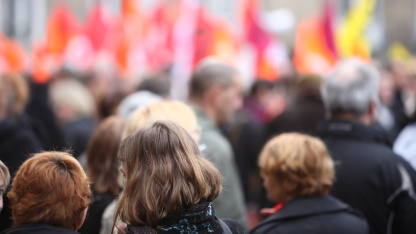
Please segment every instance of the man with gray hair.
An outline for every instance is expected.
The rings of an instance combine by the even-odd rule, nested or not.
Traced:
[[[391,233],[416,233],[416,198],[413,185],[416,181],[416,175],[407,162],[397,155],[388,147],[382,143],[383,139],[372,126],[376,122],[377,112],[377,94],[379,79],[379,75],[374,67],[357,59],[348,59],[339,63],[335,70],[324,81],[322,88],[322,95],[329,119],[323,122],[318,126],[317,133],[326,144],[336,164],[336,176],[337,180],[333,187],[332,194],[360,211],[365,215],[370,227],[370,233],[384,234]]]
[[[247,227],[246,210],[240,178],[239,178],[232,149],[230,144],[220,131],[219,127],[232,121],[235,111],[242,106],[241,96],[242,90],[242,83],[240,75],[236,69],[228,65],[216,61],[208,60],[204,60],[195,71],[191,78],[189,85],[189,99],[197,117],[198,124],[202,129],[200,144],[202,153],[217,166],[223,177],[223,189],[220,195],[213,202],[217,217],[234,219]]]

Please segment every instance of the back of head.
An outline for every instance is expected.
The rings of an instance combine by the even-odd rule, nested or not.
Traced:
[[[166,98],[170,97],[170,83],[167,77],[159,76],[155,75],[157,76],[152,76],[146,77],[142,80],[138,86],[137,91],[148,91],[153,93],[161,97]]]
[[[204,96],[205,92],[215,85],[218,85],[224,88],[232,86],[235,81],[235,77],[238,75],[238,71],[234,68],[226,64],[215,61],[202,61],[192,76],[189,85],[189,91],[190,99],[195,100],[200,100]]]
[[[50,96],[55,109],[59,111],[61,107],[68,108],[73,112],[74,116],[71,116],[70,121],[74,119],[85,117],[93,117],[96,113],[96,106],[95,101],[92,95],[88,89],[80,82],[72,78],[67,78],[55,81],[50,88]],[[65,122],[67,120],[60,118]],[[60,116],[59,112],[57,116]]]
[[[112,116],[103,120],[92,135],[88,143],[87,152],[87,165],[89,178],[92,183],[92,189],[95,194],[103,194],[108,192],[115,197],[118,195],[119,186],[117,180],[119,172],[119,161],[117,157],[118,148],[121,141],[121,136],[123,128],[123,120],[117,116]]]
[[[321,92],[324,103],[328,111],[333,115],[345,113],[351,113],[357,116],[361,116],[366,113],[372,101],[377,101],[379,79],[379,75],[376,69],[371,65],[363,62],[357,59],[347,59],[340,62],[335,69],[324,81]]]
[[[0,74],[0,94],[5,95],[0,97],[0,113],[4,113],[5,117],[12,118],[20,116],[24,111],[29,99],[29,87],[27,82],[23,76],[16,74],[9,73]]]
[[[135,111],[141,108],[143,108],[151,104],[161,101],[162,99],[161,97],[149,91],[141,90],[143,91],[138,91],[125,97],[121,102],[119,105],[118,110],[118,114],[125,119],[129,118],[130,115]]]
[[[140,109],[135,111],[127,121],[124,130],[123,135],[123,139],[141,127],[157,120],[169,120],[178,124],[186,130],[192,135],[197,129],[197,123],[195,115],[191,108],[187,105],[178,101],[171,100],[167,101],[163,101],[152,104],[147,107]]]
[[[119,157],[125,170],[125,188],[120,198],[115,217],[119,217],[127,224],[138,226],[148,225],[155,228],[160,226],[160,220],[170,215],[180,215],[186,210],[203,200],[212,201],[217,197],[221,189],[221,177],[219,172],[212,163],[203,157],[196,144],[186,130],[171,121],[157,121],[149,125],[143,127],[126,138],[121,144],[119,152]]]
[[[282,185],[280,189],[285,191],[290,197],[307,196],[316,196],[325,195],[329,193],[335,179],[334,174],[333,162],[323,142],[317,138],[303,134],[295,133],[286,133],[277,136],[270,140],[264,147],[259,158],[259,165],[261,172],[273,177]]]
[[[81,166],[75,158],[67,153],[63,152],[45,152],[36,154],[24,162],[17,172],[12,184],[11,191],[7,194],[10,199],[11,207],[14,223],[17,226],[28,224],[45,224],[67,228],[73,230],[77,229],[80,221],[83,217],[83,213],[90,203],[90,199],[91,193],[87,177]]]

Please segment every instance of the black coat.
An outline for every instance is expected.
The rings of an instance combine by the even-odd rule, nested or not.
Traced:
[[[413,187],[416,181],[416,175],[408,163],[398,156],[388,147],[382,142],[385,142],[381,135],[374,131],[374,129],[357,123],[333,120],[323,121],[318,128],[317,132],[328,148],[336,166],[336,179],[331,194],[359,210],[365,215],[370,227],[370,233],[384,234],[387,233],[416,233],[416,200]]]
[[[21,165],[31,154],[39,152],[41,149],[41,144],[35,134],[31,130],[31,129],[16,120],[4,120],[0,122],[0,159],[8,168],[12,177]],[[0,212],[0,231],[4,230],[12,226],[11,216],[11,212],[9,206],[9,202],[8,198],[4,195],[3,197],[4,207],[2,212]]]
[[[348,205],[329,195],[325,196],[304,198],[296,198],[290,201],[279,211],[277,213],[266,219],[253,229],[250,233],[255,234],[272,234],[276,233],[281,234],[351,234],[364,234],[368,233],[368,227],[366,221],[359,215],[352,210]]]
[[[1,234],[28,234],[26,233],[35,234],[79,234],[79,233],[62,227],[58,227],[42,224],[36,224],[32,225],[24,225],[11,228],[4,231],[0,233]]]

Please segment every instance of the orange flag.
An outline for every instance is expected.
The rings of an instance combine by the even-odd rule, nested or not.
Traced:
[[[2,34],[0,34],[0,51],[1,63],[0,70],[10,72],[21,72],[25,69],[26,65],[26,56],[25,52],[21,46],[17,43],[8,38]]]
[[[295,40],[294,52],[294,56],[293,61],[296,68],[299,73],[308,74],[316,74],[323,75],[328,73],[333,67],[337,63],[337,58],[326,42],[325,29],[321,19],[319,18],[312,19],[301,21],[298,25]]]
[[[80,32],[80,25],[72,14],[66,6],[62,5],[55,8],[52,13],[47,24],[46,35],[47,48],[50,53],[58,55],[61,55],[64,51],[69,40],[75,35]]]

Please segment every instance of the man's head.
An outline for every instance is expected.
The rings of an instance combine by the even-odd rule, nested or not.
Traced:
[[[77,160],[72,156],[64,152],[45,152],[36,154],[24,162],[17,172],[13,180],[11,191],[8,194],[10,201],[13,219],[16,226],[28,224],[45,224],[62,227],[73,230],[80,228],[85,218],[87,208],[90,203],[90,199],[91,193],[87,177],[83,169]]]
[[[375,121],[376,115],[376,106],[378,98],[379,75],[376,68],[357,59],[346,59],[338,64],[336,68],[324,81],[321,91],[323,100],[327,110],[331,116],[331,118],[340,118],[347,117],[352,120],[356,120],[365,124],[371,124]]]
[[[242,89],[242,83],[240,75],[236,69],[228,65],[222,63],[209,61],[211,62],[203,63],[196,70],[191,79],[189,86],[190,100],[210,116],[215,121],[217,125],[221,125],[231,121],[236,110],[241,107],[242,103],[241,95]]]

